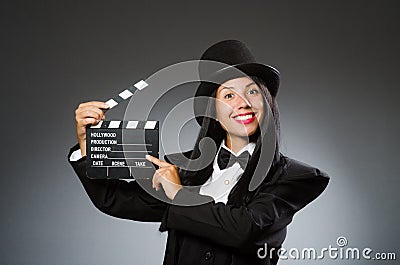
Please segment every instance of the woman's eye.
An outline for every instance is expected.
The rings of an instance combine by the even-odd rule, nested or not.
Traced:
[[[257,94],[258,92],[258,90],[256,89],[252,89],[247,92],[250,94]]]
[[[223,97],[226,99],[229,99],[233,97],[233,94],[231,93],[227,94]]]

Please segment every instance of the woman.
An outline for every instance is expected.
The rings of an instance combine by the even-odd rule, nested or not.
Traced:
[[[294,214],[321,194],[330,180],[326,174],[317,169],[284,156],[279,151],[279,119],[276,97],[279,85],[279,74],[274,68],[257,63],[251,53],[243,43],[233,40],[220,42],[210,47],[200,59],[215,61],[230,65],[231,69],[239,69],[247,76],[231,76],[220,85],[201,83],[195,97],[208,96],[212,99],[206,106],[195,101],[194,106],[196,117],[201,127],[194,149],[182,154],[165,156],[166,161],[150,156],[146,158],[160,167],[147,185],[166,195],[171,203],[167,203],[148,194],[137,182],[127,182],[119,180],[94,180],[86,177],[85,127],[90,124],[96,124],[105,117],[101,109],[108,106],[101,102],[88,102],[80,105],[76,111],[76,117],[78,144],[70,150],[70,162],[95,206],[103,212],[112,216],[139,221],[161,221],[160,231],[168,231],[167,245],[163,264],[276,264],[279,258],[277,253],[286,236],[286,227],[291,221]],[[257,167],[266,162],[262,154],[262,148],[271,135],[261,136],[266,125],[268,105],[271,108],[276,132],[276,141],[271,167],[267,166],[257,187],[249,189]],[[211,138],[218,148],[218,152],[212,162],[197,170],[188,169],[187,161],[196,161],[201,155],[200,141],[206,137]],[[265,246],[269,255],[258,255]],[[227,68],[216,72],[226,72]]]

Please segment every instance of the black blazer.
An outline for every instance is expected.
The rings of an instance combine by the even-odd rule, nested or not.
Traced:
[[[278,260],[276,252],[281,246],[286,236],[286,227],[291,221],[294,214],[320,195],[326,187],[329,181],[327,174],[315,168],[282,155],[281,160],[272,177],[268,177],[248,198],[243,205],[234,204],[230,195],[227,205],[220,203],[216,203],[209,197],[184,188],[177,193],[174,200],[183,200],[191,198],[208,201],[207,203],[195,206],[178,206],[161,201],[148,194],[136,181],[128,182],[121,180],[104,180],[88,178],[86,172],[86,156],[75,162],[70,162],[94,205],[101,211],[109,215],[120,218],[146,222],[161,222],[160,231],[168,231],[168,236],[163,265],[179,265],[208,264],[223,265],[276,264]],[[258,258],[257,251],[266,246],[268,250],[274,248],[273,255],[262,258]],[[151,180],[141,181],[141,185],[147,185],[151,188]],[[69,157],[72,152],[78,149],[78,144],[70,149]]]

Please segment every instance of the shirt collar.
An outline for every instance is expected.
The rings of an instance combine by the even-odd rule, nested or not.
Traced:
[[[253,142],[251,142],[249,143],[236,153],[229,149],[225,144],[225,139],[223,139],[221,144],[220,148],[223,148],[227,150],[236,156],[238,156],[245,151],[248,151],[250,154],[251,155],[253,154],[256,144]]]
[[[218,155],[220,150],[220,148],[224,148],[236,156],[238,156],[245,151],[247,151],[252,155],[254,151],[256,144],[252,142],[251,142],[245,146],[236,154],[225,145],[225,140],[223,139],[221,144],[219,148],[216,156],[214,160],[213,167],[214,173],[218,174],[222,171],[221,170],[218,165],[217,160]],[[243,170],[240,167],[239,165],[239,170]],[[212,175],[210,179],[211,181],[212,177]],[[227,170],[229,169],[225,169],[223,170]]]

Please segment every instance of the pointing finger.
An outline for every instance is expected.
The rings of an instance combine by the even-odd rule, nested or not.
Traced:
[[[172,165],[162,160],[150,155],[146,155],[146,159],[151,162],[162,168],[163,167],[169,166]]]

